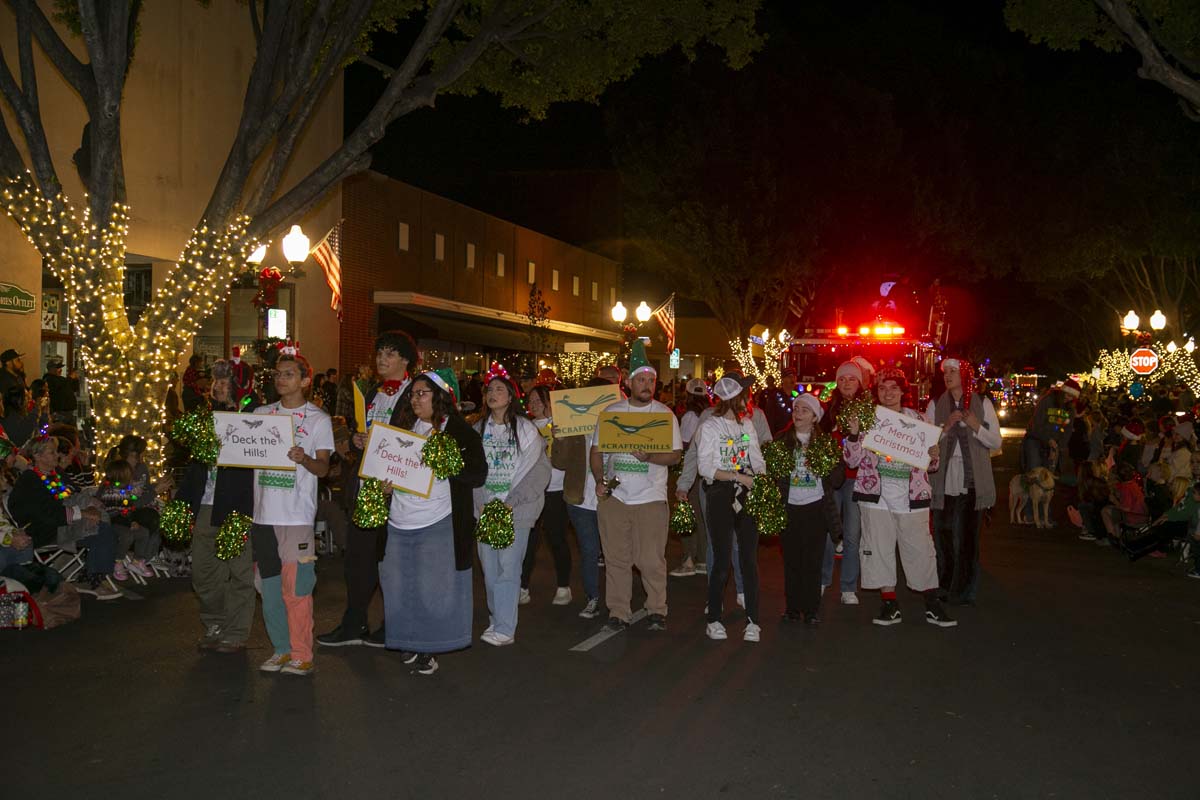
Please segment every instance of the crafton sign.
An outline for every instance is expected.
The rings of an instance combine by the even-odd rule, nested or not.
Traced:
[[[32,294],[18,286],[12,284],[0,282],[0,313],[28,314],[33,312],[36,307],[36,297]]]

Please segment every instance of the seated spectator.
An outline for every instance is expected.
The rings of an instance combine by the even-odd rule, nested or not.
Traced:
[[[1130,464],[1123,462],[1117,465],[1117,483],[1113,486],[1110,503],[1101,510],[1101,517],[1108,540],[1119,542],[1122,538],[1122,527],[1138,527],[1146,524],[1149,516],[1139,475]]]
[[[152,577],[154,572],[147,562],[156,555],[161,544],[159,533],[159,514],[151,507],[154,497],[138,489],[134,476],[134,470],[124,458],[117,457],[108,461],[105,466],[104,477],[96,493],[110,519],[116,534],[116,557],[113,573],[114,578],[120,582],[129,578],[124,562],[132,544],[135,556],[129,563],[129,569],[142,577]]]
[[[32,466],[19,475],[8,498],[8,508],[15,522],[26,529],[35,548],[50,545],[82,545],[87,547],[85,562],[86,580],[77,590],[104,600],[121,596],[106,587],[102,580],[113,572],[115,535],[98,501],[86,492],[78,492],[70,488],[60,473],[68,458],[61,451],[65,443],[50,435],[34,439],[26,450]]]
[[[1200,509],[1200,485],[1193,485],[1190,492],[1181,478],[1182,486],[1176,484],[1171,487],[1177,493],[1182,487],[1182,496],[1178,497],[1170,508],[1155,520],[1145,534],[1127,543],[1126,548],[1130,561],[1134,561],[1146,555],[1157,557],[1163,557],[1168,546],[1173,540],[1185,538],[1195,527],[1197,514]]]
[[[36,419],[34,415],[28,412],[28,399],[26,390],[23,386],[13,385],[4,391],[3,402],[3,418],[0,422],[6,432],[9,439],[19,446],[24,445],[36,431]]]
[[[1083,530],[1079,537],[1083,541],[1096,541],[1104,539],[1106,535],[1101,516],[1102,511],[1110,502],[1111,490],[1108,471],[1103,461],[1086,461],[1081,464],[1078,508],[1083,524]]]

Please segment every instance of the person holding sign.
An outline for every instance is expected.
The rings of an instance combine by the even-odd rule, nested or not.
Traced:
[[[441,369],[416,376],[399,400],[396,426],[424,437],[441,430],[455,440],[462,454],[463,466],[457,475],[435,480],[427,497],[400,491],[392,491],[387,526],[387,547],[378,571],[384,600],[386,643],[389,650],[399,651],[403,660],[416,674],[433,675],[438,669],[436,654],[468,647],[471,643],[473,546],[475,523],[472,490],[483,485],[488,472],[480,436],[460,415],[455,404],[459,388],[453,369]]]
[[[842,519],[835,497],[846,478],[845,463],[841,458],[828,474],[819,476],[808,462],[808,448],[814,436],[822,435],[819,425],[824,413],[818,398],[812,394],[801,394],[793,400],[792,427],[781,432],[782,440],[793,455],[791,471],[780,492],[786,497],[787,526],[780,539],[784,563],[786,609],[782,618],[786,623],[804,621],[810,626],[819,625],[820,587],[822,563],[827,538],[834,542],[842,540]]]
[[[379,583],[379,563],[383,558],[387,536],[386,524],[375,529],[361,529],[350,522],[344,555],[344,575],[346,583],[346,608],[340,623],[334,630],[316,637],[320,645],[330,647],[364,645],[381,648],[385,646],[385,629],[382,625],[372,633],[368,628],[368,608]],[[410,383],[409,371],[418,361],[417,345],[404,331],[384,331],[375,340],[375,363],[379,381],[364,394],[360,409],[356,402],[354,414],[349,421],[352,432],[351,445],[359,460],[366,445],[370,426],[377,422],[399,427],[397,420],[404,406],[399,400]],[[355,477],[348,507],[354,509],[361,482]]]
[[[852,419],[843,446],[846,465],[857,470],[853,496],[859,507],[862,526],[860,546],[861,583],[865,590],[880,589],[883,605],[873,624],[888,626],[903,621],[896,597],[896,552],[898,548],[909,588],[924,595],[927,622],[945,628],[958,624],[946,614],[939,600],[936,556],[930,531],[929,516],[932,494],[927,471],[866,450],[863,445],[857,419]],[[920,419],[918,413],[901,405],[909,384],[903,370],[885,367],[878,375],[878,398],[881,406],[910,418]],[[929,448],[930,462],[929,471],[936,471],[938,464],[938,447],[936,443]]]
[[[289,470],[255,469],[254,499],[255,556],[262,596],[264,622],[275,651],[273,656],[260,666],[260,671],[307,675],[313,673],[313,591],[316,583],[314,525],[318,496],[318,479],[327,474],[334,445],[330,416],[306,399],[312,380],[312,368],[302,355],[286,353],[277,359],[275,385],[281,399],[254,411],[261,415],[291,415],[296,443],[286,454],[295,467]],[[277,551],[271,554],[272,543]]]
[[[682,446],[678,422],[667,406],[652,399],[658,372],[647,361],[642,340],[635,340],[630,357],[629,398],[609,404],[602,413],[615,412],[666,414],[670,417],[672,449],[666,452],[649,453],[641,450],[603,454],[599,446],[601,421],[593,434],[590,452],[590,466],[594,479],[601,540],[606,562],[606,599],[610,614],[607,626],[610,631],[623,631],[631,621],[632,567],[637,566],[647,595],[645,603],[651,630],[665,630],[667,610],[666,594],[667,582],[665,554],[669,516],[667,497],[668,468],[680,461]]]
[[[485,504],[498,498],[513,510],[514,541],[508,548],[498,549],[482,542],[477,545],[482,566],[490,616],[488,629],[480,636],[481,640],[494,646],[511,645],[515,640],[522,568],[531,529],[542,512],[551,471],[541,434],[533,422],[519,412],[518,390],[501,365],[494,364],[485,379],[484,402],[488,412],[474,427],[480,434],[488,468],[486,482],[474,490],[474,511],[478,519]]]
[[[181,479],[176,498],[187,502],[195,518],[191,544],[192,584],[199,603],[199,617],[206,631],[197,646],[203,651],[234,653],[244,650],[249,635],[255,608],[254,564],[250,547],[228,561],[216,557],[216,535],[221,525],[231,513],[236,512],[252,517],[254,510],[254,470],[244,468],[214,466],[192,458]],[[220,360],[213,363],[209,404],[214,411],[233,412],[253,410],[253,398],[243,405],[238,402],[233,374],[226,362]]]
[[[731,570],[731,555],[735,538],[738,543],[747,621],[743,636],[744,642],[760,641],[759,608],[759,585],[757,565],[757,526],[746,507],[754,475],[766,473],[758,435],[747,408],[747,391],[753,380],[722,377],[714,387],[718,402],[712,415],[699,428],[696,438],[698,472],[703,477],[709,533],[713,546],[713,555],[709,577],[706,634],[710,639],[723,640],[728,636],[721,620],[725,587]]]

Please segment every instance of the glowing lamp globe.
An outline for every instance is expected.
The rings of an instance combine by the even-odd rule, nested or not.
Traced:
[[[290,263],[300,263],[306,260],[309,253],[309,239],[303,232],[299,225],[293,225],[289,233],[283,238],[282,245],[285,258]]]
[[[1132,331],[1137,329],[1140,323],[1140,319],[1136,313],[1131,309],[1124,317],[1121,324],[1124,330]]]
[[[627,317],[627,310],[622,302],[618,301],[611,309],[611,315],[613,320],[618,323],[623,323]]]
[[[258,266],[262,264],[266,256],[267,250],[267,244],[265,243],[259,245],[251,254],[247,259],[247,263]]]
[[[1164,329],[1167,321],[1165,316],[1160,310],[1156,309],[1150,319],[1150,325],[1153,330],[1160,331]]]
[[[647,322],[653,313],[645,301],[642,301],[635,310],[635,315],[638,321],[641,323]]]

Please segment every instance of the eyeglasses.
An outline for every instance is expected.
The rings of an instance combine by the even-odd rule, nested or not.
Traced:
[[[425,389],[412,390],[412,396],[419,399],[433,394],[433,390]]]

